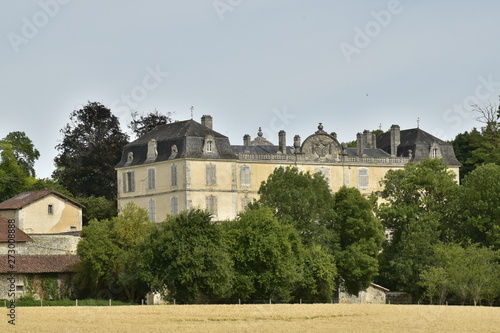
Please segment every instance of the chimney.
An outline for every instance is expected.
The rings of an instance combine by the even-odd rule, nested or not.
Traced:
[[[212,116],[208,115],[203,115],[201,118],[201,124],[206,127],[210,129],[213,129],[212,126],[213,125]]]
[[[363,134],[365,145],[364,149],[365,148],[372,148],[373,142],[373,137],[371,131],[365,130],[363,133]]]
[[[244,146],[250,146],[251,140],[251,136],[249,134],[245,134],[243,138],[243,142]]]
[[[299,135],[295,135],[294,138],[294,147],[297,152],[298,152],[299,148],[300,150],[301,144],[301,139]]]
[[[397,149],[400,143],[400,127],[397,125],[392,125],[390,130],[391,148],[390,152],[392,157],[396,157],[397,155]]]
[[[279,138],[279,151],[284,154],[286,154],[286,134],[284,130],[280,130],[278,134]]]
[[[359,131],[357,134],[357,154],[358,156],[362,156],[364,148],[363,143],[362,135]]]
[[[376,145],[377,138],[375,133],[372,133],[372,148],[377,148],[377,143]]]

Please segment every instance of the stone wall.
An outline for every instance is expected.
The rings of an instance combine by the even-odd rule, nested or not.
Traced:
[[[26,243],[26,247],[23,254],[31,255],[40,254],[54,254],[58,255],[63,254],[76,254],[77,246],[78,243],[81,238],[76,235],[66,234],[31,234],[30,237],[35,241]]]
[[[386,293],[384,290],[371,286],[369,286],[366,290],[360,291],[358,295],[353,295],[348,293],[344,291],[339,291],[339,303],[347,304],[358,303],[381,304],[386,304]]]
[[[43,298],[42,280],[50,276],[57,276],[60,297],[70,297],[73,290],[72,283],[72,279],[73,273],[52,273],[48,274],[40,273],[36,274],[30,273],[14,273],[15,298],[21,297],[31,293],[35,299],[39,299]],[[0,273],[0,300],[5,299],[9,300],[13,298],[9,296],[9,291],[12,281],[7,280],[13,275],[10,273]]]

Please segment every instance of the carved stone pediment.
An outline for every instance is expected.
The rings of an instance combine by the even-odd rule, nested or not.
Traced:
[[[318,133],[310,136],[303,143],[301,151],[305,156],[306,160],[331,161],[340,161],[340,155],[342,150],[340,145],[336,139],[332,136],[328,134],[324,133]]]

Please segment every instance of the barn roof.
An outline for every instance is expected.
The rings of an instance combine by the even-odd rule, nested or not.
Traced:
[[[8,242],[9,238],[8,237],[9,226],[8,219],[1,215],[0,216],[0,243],[4,243]],[[33,239],[20,229],[16,227],[15,228],[15,241],[18,242],[33,242]]]
[[[56,196],[64,200],[69,202],[78,207],[83,208],[84,206],[76,201],[56,191],[47,189],[48,190],[34,191],[24,192],[14,197],[0,203],[0,210],[15,210],[20,209],[51,194]]]
[[[0,255],[0,273],[7,273],[13,270],[18,273],[55,273],[76,272],[76,264],[80,262],[80,258],[76,255],[15,255],[15,268],[12,269],[9,265],[8,255]]]

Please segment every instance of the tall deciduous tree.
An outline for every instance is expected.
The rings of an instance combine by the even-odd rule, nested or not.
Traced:
[[[460,189],[458,199],[458,203],[455,207],[455,226],[460,234],[458,240],[468,242],[479,243],[487,247],[492,247],[496,249],[500,249],[500,165],[496,165],[490,163],[479,167],[466,176]]]
[[[408,163],[404,169],[388,171],[381,182],[383,189],[379,195],[386,201],[380,205],[377,212],[385,228],[391,232],[391,240],[386,242],[381,257],[381,274],[378,281],[392,289],[409,291],[415,296],[419,296],[422,291],[418,284],[420,272],[427,266],[432,255],[431,247],[446,238],[447,214],[448,204],[454,197],[458,188],[454,174],[446,168],[442,159],[427,159],[417,163]]]
[[[280,167],[275,169],[265,182],[262,183],[259,189],[260,198],[257,204],[272,208],[275,212],[275,216],[281,221],[293,225],[299,232],[306,243],[316,241],[324,244],[331,241],[331,234],[327,228],[333,222],[333,198],[327,183],[323,176],[318,173],[312,174],[303,172],[294,167]]]
[[[172,114],[170,112],[166,114],[162,114],[157,110],[153,111],[155,112],[150,112],[145,115],[139,115],[138,112],[132,112],[132,119],[128,125],[128,127],[132,130],[136,137],[140,137],[160,125],[163,125],[172,122],[171,116]]]
[[[373,210],[375,203],[366,198],[356,188],[348,188],[344,186],[340,188],[338,192],[334,194],[334,205],[335,217],[334,230],[339,243],[334,245],[334,252],[337,259],[338,272],[344,281],[347,291],[353,294],[357,294],[361,290],[366,289],[378,273],[378,255],[381,249],[384,238],[384,233],[382,223],[374,215]]]
[[[254,300],[273,299],[287,302],[291,300],[295,290],[302,281],[303,277],[301,262],[303,251],[301,239],[297,232],[291,225],[280,223],[274,216],[270,208],[258,208],[245,211],[234,221],[226,222],[223,226],[226,230],[226,238],[233,258],[236,275],[233,297],[245,300]],[[311,262],[311,267],[316,266]],[[314,284],[316,281],[308,281]]]
[[[40,157],[40,153],[34,146],[33,142],[28,138],[24,132],[17,131],[15,132],[11,132],[1,141],[4,143],[10,144],[13,150],[14,156],[15,156],[20,167],[25,172],[27,176],[35,177],[35,173],[34,166],[36,160]]]
[[[139,268],[140,256],[138,244],[150,234],[156,228],[155,224],[149,221],[149,216],[147,211],[130,203],[124,207],[119,215],[109,220],[92,220],[81,232],[82,240],[78,243],[77,252],[82,261],[77,274],[77,285],[79,295],[85,297],[96,297],[126,299],[130,301],[136,301],[144,296],[148,290],[147,285],[142,279]]]
[[[63,141],[55,147],[60,153],[55,159],[56,169],[52,176],[76,196],[103,196],[109,199],[115,199],[117,194],[116,175],[114,167],[121,157],[123,146],[128,142],[128,137],[121,131],[118,118],[112,114],[110,110],[98,102],[90,102],[81,109],[73,111],[70,116],[71,122],[62,129]]]
[[[22,192],[28,184],[29,178],[23,169],[19,165],[12,147],[9,143],[0,143],[1,150],[0,157],[0,202],[8,199]]]
[[[151,289],[160,292],[166,299],[180,303],[193,303],[214,301],[229,296],[231,290],[233,279],[232,263],[229,255],[224,245],[222,233],[218,225],[212,223],[210,213],[196,209],[182,212],[176,216],[170,216],[140,247],[143,254],[141,258],[142,272]]]

